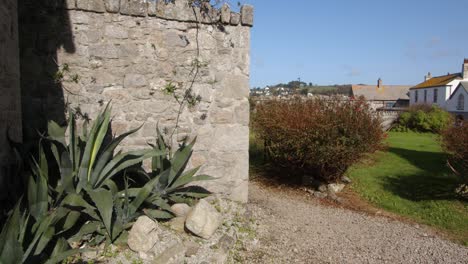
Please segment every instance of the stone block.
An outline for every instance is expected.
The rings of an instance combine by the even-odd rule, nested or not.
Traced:
[[[182,203],[178,203],[171,206],[171,211],[178,217],[184,217],[190,212],[191,208],[189,205]]]
[[[120,9],[120,0],[105,0],[105,7],[107,12],[112,13],[118,13]]]
[[[149,2],[148,0],[147,7],[147,12],[148,16],[156,16],[157,6],[158,2],[162,2],[161,1],[155,0],[150,0]]]
[[[221,8],[221,22],[225,24],[229,24],[231,19],[231,13],[229,5],[226,2]]]
[[[138,0],[121,0],[120,5],[120,13],[125,15],[140,16],[146,16],[147,14],[147,5],[146,1]]]
[[[88,50],[91,57],[95,57],[107,59],[118,59],[120,54],[120,51],[118,46],[111,44],[98,44],[96,45],[91,45]]]
[[[247,126],[235,125],[217,125],[214,129],[214,135],[211,139],[212,143],[212,150],[224,152],[243,151],[248,149],[249,141],[249,129]],[[217,158],[220,159],[221,157]]]
[[[188,215],[184,226],[194,234],[198,236],[203,238],[208,239],[212,236],[220,225],[222,220],[221,216],[213,206],[204,200],[200,200],[194,207]]]
[[[118,39],[127,39],[128,37],[128,30],[121,26],[117,25],[106,25],[105,27],[104,34],[106,37]]]
[[[247,126],[249,125],[250,115],[250,108],[248,100],[243,100],[240,104],[239,106],[235,107],[234,111],[236,120],[236,123]]]
[[[159,235],[161,232],[161,230],[157,223],[146,216],[140,216],[137,220],[133,225],[129,232],[128,239],[128,245],[130,249],[136,252],[144,252],[148,251],[153,248],[153,247],[159,240]]]
[[[247,76],[239,75],[235,75],[223,73],[218,73],[216,76],[216,81],[215,88],[217,96],[224,98],[237,99],[244,99],[249,97],[249,79]]]
[[[105,12],[106,10],[104,2],[104,0],[78,0],[76,3],[77,8],[83,10],[96,12],[101,13]]]
[[[65,9],[69,9],[71,10],[76,8],[76,0],[64,0],[64,7]]]
[[[200,9],[191,5],[189,1],[185,0],[178,0],[173,2],[169,1],[168,2],[164,1],[157,1],[155,8],[155,15],[160,18],[179,21],[192,22],[199,21],[201,17],[200,14]],[[154,5],[151,5],[152,10]]]
[[[253,26],[254,10],[253,6],[249,5],[243,5],[241,8],[241,21],[242,25],[249,26]]]

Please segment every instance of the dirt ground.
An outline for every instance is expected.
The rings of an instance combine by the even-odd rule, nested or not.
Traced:
[[[468,248],[454,243],[446,239],[430,228],[416,224],[391,214],[379,211],[356,197],[350,192],[341,193],[344,202],[340,205],[324,200],[320,200],[307,193],[306,190],[269,184],[264,181],[254,180],[250,185],[248,210],[257,223],[256,240],[246,246],[239,259],[244,263],[468,263]]]

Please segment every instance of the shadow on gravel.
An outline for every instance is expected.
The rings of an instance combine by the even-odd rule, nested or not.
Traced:
[[[384,188],[403,198],[415,201],[430,200],[454,200],[458,199],[454,191],[460,182],[458,178],[450,173],[445,164],[447,156],[443,153],[418,151],[398,148],[390,148],[387,150],[405,159],[415,166],[422,170],[420,173],[400,175],[396,177],[389,177],[384,180]]]

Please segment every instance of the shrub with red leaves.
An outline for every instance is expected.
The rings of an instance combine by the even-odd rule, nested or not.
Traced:
[[[468,124],[465,120],[465,122],[460,122],[454,126],[450,127],[442,133],[442,144],[445,150],[450,153],[449,164],[451,166],[455,173],[462,177],[465,184],[468,184]]]
[[[265,102],[257,105],[256,114],[253,120],[253,128],[261,138],[265,140],[270,157],[275,165],[279,165],[297,173],[296,175],[311,175],[327,182],[334,182],[342,176],[347,168],[363,157],[367,153],[373,152],[381,148],[384,135],[380,125],[380,120],[372,111],[363,98],[355,100],[341,100],[337,97],[329,99],[321,99],[281,101],[274,100]]]

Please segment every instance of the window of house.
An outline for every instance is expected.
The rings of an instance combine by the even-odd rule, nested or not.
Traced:
[[[433,100],[434,103],[437,103],[438,99],[438,89],[434,89]]]
[[[461,94],[458,96],[457,105],[457,110],[464,110],[464,107],[465,99],[463,94]]]
[[[418,102],[418,92],[416,89],[415,94],[415,102]]]
[[[427,90],[424,90],[424,102],[427,102]]]

